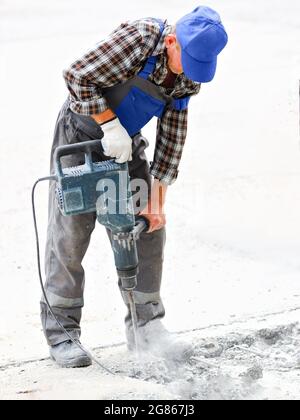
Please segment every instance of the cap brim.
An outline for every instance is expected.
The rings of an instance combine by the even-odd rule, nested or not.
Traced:
[[[216,73],[217,63],[217,56],[212,61],[208,62],[201,62],[196,60],[183,50],[182,51],[181,56],[183,69],[186,76],[191,80],[195,82],[202,83],[207,83],[212,81]]]

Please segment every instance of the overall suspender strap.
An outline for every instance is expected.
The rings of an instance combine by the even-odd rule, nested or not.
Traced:
[[[189,102],[191,98],[190,96],[187,97],[179,99],[174,99],[172,103],[173,108],[178,111],[186,110],[188,107]]]
[[[150,75],[154,72],[156,65],[158,57],[156,56],[152,56],[147,60],[146,64],[139,74],[137,75],[140,77],[146,80],[147,80]]]
[[[144,67],[138,75],[140,77],[146,80],[147,80],[150,75],[154,72],[156,65],[158,57],[156,56],[152,56],[148,58],[148,59],[145,66]],[[153,18],[160,26],[160,36],[162,36],[165,27],[165,23],[160,19]]]

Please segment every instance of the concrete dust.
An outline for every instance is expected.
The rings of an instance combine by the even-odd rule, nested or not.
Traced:
[[[272,391],[264,388],[262,381],[265,374],[279,375],[283,370],[287,372],[292,371],[296,372],[299,368],[299,347],[300,329],[298,323],[285,326],[280,326],[273,328],[244,333],[233,333],[218,337],[198,339],[194,336],[188,336],[194,342],[194,356],[185,364],[177,363],[171,360],[152,359],[146,356],[140,365],[139,372],[134,374],[136,378],[148,382],[164,385],[174,398],[194,400],[236,400],[268,398],[272,400]],[[136,366],[134,360],[129,359],[128,363],[120,365],[117,360],[110,361],[119,374],[126,376],[131,376]],[[296,387],[298,394],[293,397],[297,399],[300,395],[300,371]]]
[[[164,399],[185,400],[237,400],[288,399],[297,400],[300,395],[300,355],[299,351],[300,327],[298,323],[287,324],[264,329],[250,330],[220,334],[203,337],[199,337],[199,332],[185,333],[184,338],[195,346],[193,355],[186,363],[154,357],[144,352],[139,360],[134,353],[128,352],[125,346],[96,350],[95,354],[103,364],[112,370],[116,376],[105,375],[100,369],[93,367],[87,369],[67,370],[57,368],[51,361],[47,360],[14,367],[1,367],[1,376],[2,382],[0,398],[28,400],[37,399],[99,399],[115,400],[122,399],[129,400],[133,399],[154,400]]]

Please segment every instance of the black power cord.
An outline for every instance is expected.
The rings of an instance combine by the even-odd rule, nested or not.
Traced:
[[[35,191],[37,186],[40,182],[47,181],[57,181],[57,176],[50,176],[44,178],[38,179],[35,183],[32,189],[32,207],[34,224],[36,240],[37,256],[38,271],[40,283],[43,295],[48,308],[50,313],[61,329],[68,338],[71,341],[79,348],[89,357],[92,359],[95,364],[108,373],[112,375],[116,374],[110,370],[100,363],[96,358],[92,356],[90,352],[85,349],[81,344],[81,343],[75,340],[64,327],[55,315],[47,297],[43,282],[41,268],[40,250],[39,237],[37,223],[35,204]]]

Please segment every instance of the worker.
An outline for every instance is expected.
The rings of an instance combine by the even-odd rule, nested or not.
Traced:
[[[149,220],[150,230],[142,234],[137,244],[139,260],[138,286],[134,292],[139,328],[139,342],[141,349],[163,356],[178,358],[185,357],[189,351],[188,343],[179,340],[164,327],[162,320],[166,313],[160,294],[166,236],[166,218],[164,209],[168,187],[176,181],[187,133],[188,109],[190,98],[199,93],[201,84],[211,82],[215,76],[218,56],[228,42],[227,34],[218,13],[208,7],[200,6],[180,19],[175,26],[156,18],[146,18],[123,23],[106,38],[62,72],[70,95],[58,115],[51,154],[51,173],[54,173],[53,153],[58,146],[98,139],[102,139],[103,150],[98,150],[97,160],[115,159],[117,163],[128,162],[131,180],[144,180],[149,188],[149,202],[140,213]],[[55,188],[52,182],[49,193],[49,218],[46,251],[46,292],[56,317],[76,341],[80,340],[85,277],[82,262],[88,248],[92,232],[95,227],[96,213],[64,217],[57,206]],[[85,367],[91,365],[92,359],[66,337],[51,315],[43,298],[41,304],[41,316],[43,328],[49,346],[52,359],[61,367]],[[155,151],[153,161],[149,164],[145,151],[149,143],[140,131],[153,117],[157,117],[157,127]],[[134,341],[130,311],[125,319],[128,349],[133,348]],[[64,164],[71,167],[83,164],[81,155],[66,157]],[[125,305],[129,306],[125,293],[121,290]],[[98,307],[101,313],[101,296]],[[177,303],[180,311],[180,296]]]

